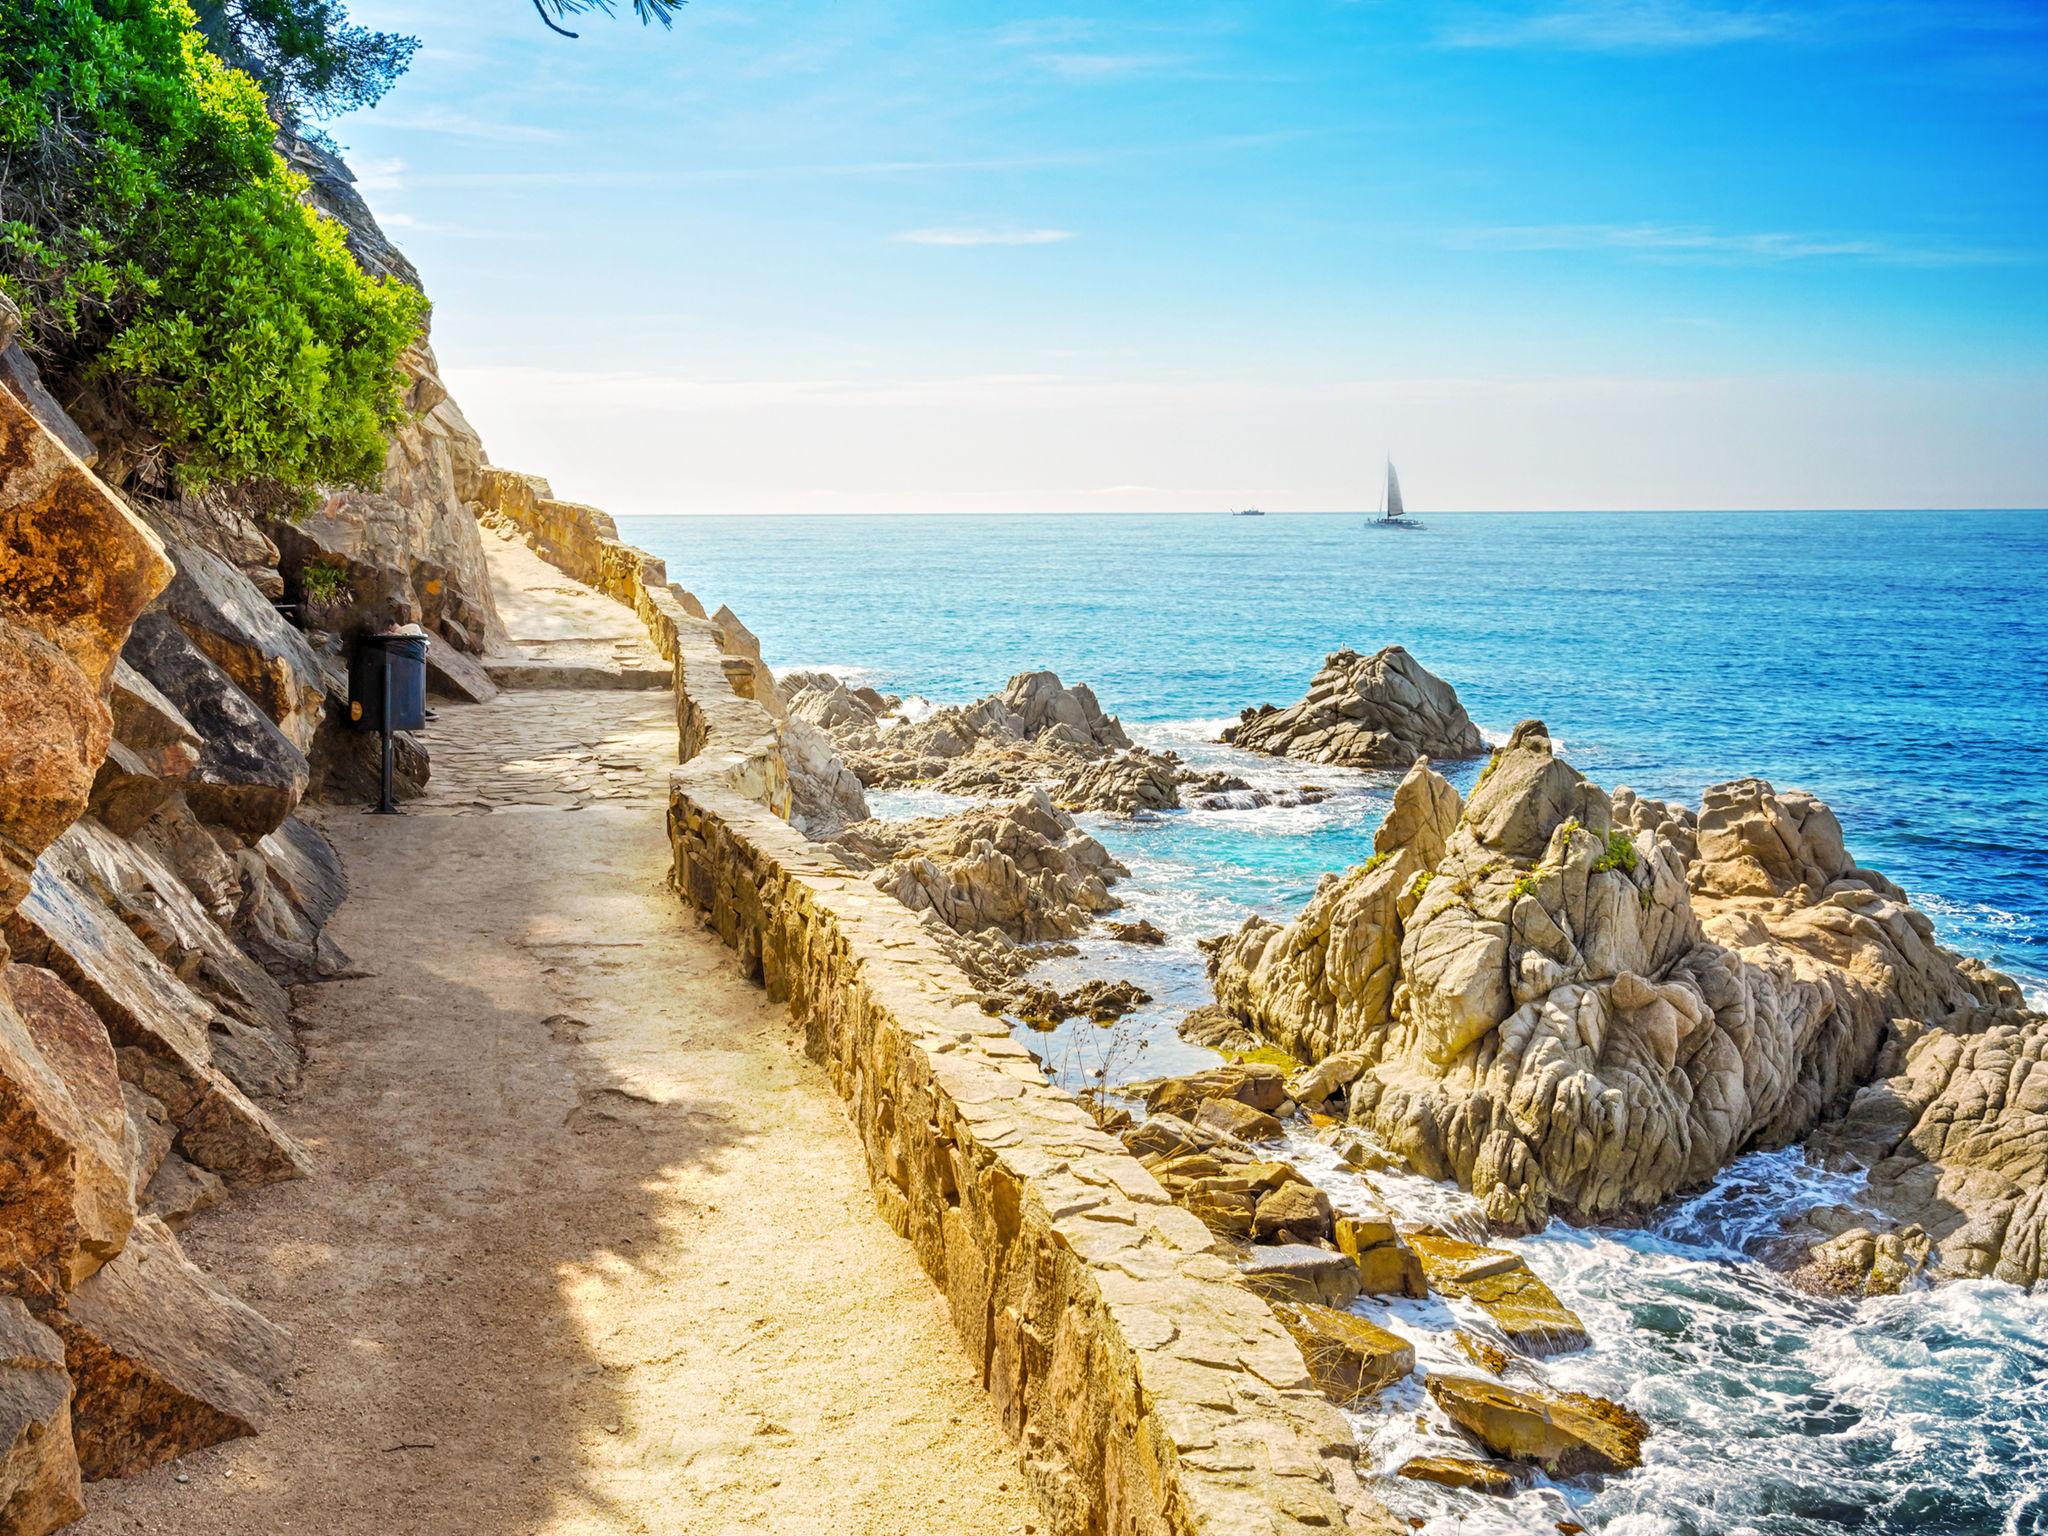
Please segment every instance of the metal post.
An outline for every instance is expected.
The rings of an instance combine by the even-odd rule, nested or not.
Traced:
[[[394,750],[392,724],[392,691],[389,647],[380,645],[383,682],[381,708],[381,800],[374,814],[392,815],[401,813],[394,799]]]

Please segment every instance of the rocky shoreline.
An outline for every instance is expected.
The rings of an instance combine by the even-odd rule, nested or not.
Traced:
[[[1247,712],[1233,745],[1333,764],[1406,767],[1367,862],[1326,879],[1293,922],[1256,919],[1203,943],[1216,1002],[1185,1019],[1181,1032],[1244,1063],[1157,1084],[1104,1085],[1097,1111],[1177,1200],[1207,1223],[1282,1317],[1329,1396],[1356,1410],[1414,1369],[1413,1348],[1345,1309],[1360,1295],[1443,1296],[1478,1309],[1490,1329],[1455,1336],[1479,1377],[1428,1376],[1429,1398],[1467,1440],[1467,1452],[1410,1458],[1405,1477],[1508,1497],[1534,1468],[1564,1478],[1626,1471],[1651,1428],[1621,1405],[1544,1387],[1540,1360],[1586,1346],[1588,1331],[1513,1251],[1487,1246],[1482,1233],[1529,1233],[1552,1219],[1627,1225],[1707,1183],[1742,1154],[1802,1142],[1824,1165],[1868,1174],[1861,1198],[1789,1217],[1765,1257],[1803,1286],[1859,1296],[1974,1275],[2038,1285],[2048,1224],[2048,1024],[2009,979],[1941,947],[1930,922],[1889,879],[1854,862],[1833,813],[1813,797],[1750,779],[1711,787],[1697,810],[1599,789],[1559,757],[1540,721],[1520,725],[1464,798],[1431,766],[1432,744],[1464,756],[1484,749],[1450,688],[1393,646],[1369,658],[1338,652],[1299,706]],[[878,694],[850,710],[835,679],[806,680],[801,702],[869,788],[917,785],[981,801],[955,816],[854,828],[838,838],[882,886],[933,921],[989,1001],[1021,1023],[1082,1012],[1027,976],[1033,963],[1101,927],[1120,868],[1068,813],[1131,816],[1200,802],[1074,794],[1089,771],[1147,772],[1184,790],[1197,776],[1167,754],[1146,754],[1086,689],[1023,673],[1001,694],[911,723]],[[1382,1212],[1341,1212],[1288,1158],[1306,1142],[1331,1142],[1348,1165],[1452,1181],[1479,1199],[1485,1227],[1456,1233]],[[1292,1077],[1260,1056],[1300,1063]]]

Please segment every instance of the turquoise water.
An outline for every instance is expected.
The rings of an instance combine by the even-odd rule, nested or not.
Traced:
[[[1276,789],[1312,781],[1334,791],[1324,803],[1088,822],[1134,872],[1117,894],[1173,935],[1163,951],[1087,941],[1059,976],[1133,975],[1158,998],[1124,1030],[1075,1025],[1034,1043],[1069,1081],[1177,1070],[1209,1058],[1177,1042],[1171,1022],[1209,997],[1192,943],[1258,912],[1285,919],[1307,899],[1319,875],[1365,858],[1395,779],[1246,757],[1213,741],[1243,706],[1296,700],[1328,650],[1399,642],[1451,683],[1490,736],[1540,715],[1568,758],[1600,783],[1695,803],[1705,784],[1751,773],[1817,793],[1836,809],[1855,855],[1903,884],[1953,946],[1991,961],[2048,1000],[2048,514],[1789,513],[1432,515],[1421,532],[1367,530],[1359,517],[631,518],[623,529],[712,607],[730,603],[779,669],[824,665],[889,691],[961,703],[1032,667],[1089,683],[1140,739]],[[1547,1531],[1564,1518],[1611,1536],[1830,1536],[1844,1532],[2048,1536],[2048,1300],[1984,1282],[1854,1305],[1801,1296],[1747,1257],[1787,1210],[1854,1192],[1793,1152],[1746,1158],[1714,1186],[1638,1232],[1549,1230],[1514,1244],[1590,1325],[1594,1348],[1544,1367],[1549,1383],[1624,1399],[1653,1423],[1645,1469],[1598,1489],[1544,1484],[1505,1503],[1388,1480],[1397,1510],[1475,1536]],[[1454,1449],[1413,1381],[1355,1420],[1369,1459],[1389,1469],[1419,1451]],[[1373,1191],[1308,1141],[1289,1150],[1336,1199],[1387,1199],[1413,1218],[1456,1216],[1462,1196],[1415,1180],[1378,1179]],[[1443,1303],[1360,1305],[1418,1340],[1424,1368],[1459,1365],[1442,1351]],[[916,792],[873,798],[886,815],[929,807]],[[1464,790],[1479,768],[1451,769]]]
[[[2048,984],[2048,514],[2022,513],[1440,514],[1418,532],[1367,530],[1356,516],[632,518],[625,529],[711,607],[727,602],[761,638],[771,666],[833,665],[881,688],[951,704],[997,689],[1012,672],[1043,666],[1093,686],[1105,706],[1155,740],[1194,747],[1249,704],[1295,701],[1328,651],[1400,643],[1455,686],[1476,722],[1496,733],[1531,715],[1544,718],[1574,764],[1601,783],[1695,803],[1706,784],[1751,773],[1817,793],[1836,809],[1859,861],[1887,872],[1933,914],[1946,940],[2038,985]],[[1116,842],[1173,862],[1220,903],[1284,913],[1305,901],[1317,874],[1361,857],[1378,810],[1341,796],[1316,816],[1262,812],[1141,830]]]

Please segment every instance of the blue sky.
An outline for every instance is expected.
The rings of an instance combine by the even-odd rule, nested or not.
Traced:
[[[2048,495],[2048,4],[1917,0],[1792,4],[1660,0],[1464,5],[1365,0],[1095,4],[1064,12],[1011,4],[698,0],[670,32],[592,19],[574,43],[546,33],[523,0],[356,0],[354,17],[421,37],[415,68],[379,109],[332,123],[374,206],[426,276],[443,368],[497,461],[550,476],[559,492],[622,512],[1346,509],[1371,504],[1387,450],[1418,508],[2041,505]]]

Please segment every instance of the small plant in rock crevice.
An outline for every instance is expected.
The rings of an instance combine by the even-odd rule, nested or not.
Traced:
[[[1591,867],[1595,873],[1619,870],[1629,873],[1635,872],[1639,864],[1639,856],[1632,840],[1626,833],[1618,830],[1608,834],[1605,850]]]
[[[344,599],[350,594],[348,566],[339,562],[312,561],[301,567],[298,579],[303,601],[309,607],[327,606]]]

